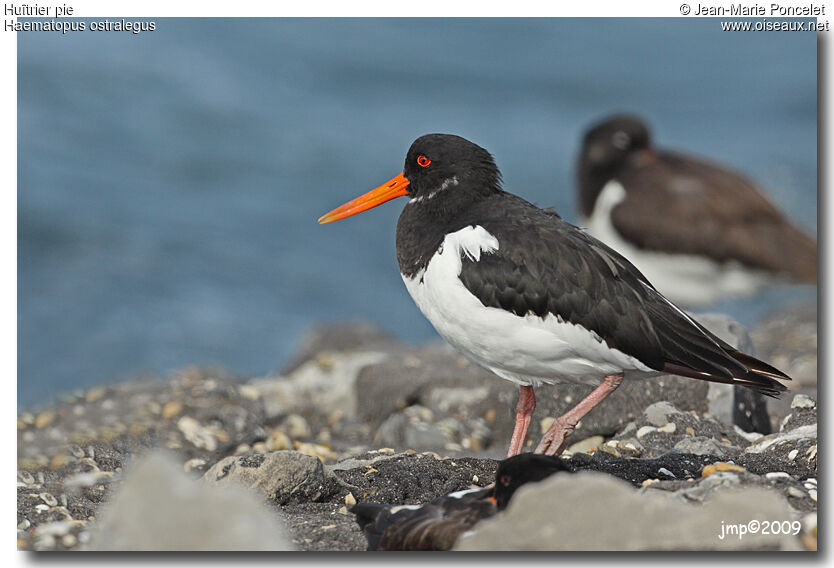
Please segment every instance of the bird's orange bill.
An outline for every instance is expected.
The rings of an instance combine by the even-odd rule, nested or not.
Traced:
[[[402,173],[376,189],[352,200],[324,215],[318,219],[318,223],[323,224],[339,220],[372,208],[397,197],[407,195],[407,188],[409,182]]]

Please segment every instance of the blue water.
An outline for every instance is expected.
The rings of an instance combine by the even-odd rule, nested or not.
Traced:
[[[427,132],[456,132],[490,149],[502,169],[507,189],[575,220],[572,168],[584,126],[611,111],[628,110],[647,116],[660,143],[725,161],[755,177],[794,220],[813,232],[816,227],[816,36],[809,33],[722,33],[713,19],[531,20],[400,20],[160,19],[154,32],[18,33],[19,403],[30,406],[62,392],[146,373],[161,373],[186,364],[216,362],[243,376],[264,373],[285,364],[301,335],[318,322],[359,318],[372,321],[415,343],[436,337],[406,293],[397,271],[393,242],[400,201],[325,227],[314,222],[321,214],[399,173],[410,141]],[[784,287],[749,300],[721,305],[748,325],[774,307],[814,298],[813,289]]]

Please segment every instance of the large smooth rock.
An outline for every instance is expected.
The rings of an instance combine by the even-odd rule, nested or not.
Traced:
[[[726,526],[733,524],[747,525],[752,519],[790,520],[794,517],[784,499],[773,493],[758,488],[718,492],[701,506],[690,505],[662,492],[637,490],[625,482],[597,473],[580,473],[572,475],[558,474],[540,483],[526,485],[519,490],[504,513],[478,524],[474,531],[463,536],[456,545],[457,550],[737,550],[800,550],[798,537],[779,535],[747,534],[741,539],[736,535],[726,536]]]
[[[100,551],[273,551],[293,549],[279,513],[267,508],[258,497],[240,487],[230,485],[222,488],[210,488],[186,476],[174,458],[154,452],[125,472],[125,480],[110,502],[103,507],[94,526],[89,549]]]

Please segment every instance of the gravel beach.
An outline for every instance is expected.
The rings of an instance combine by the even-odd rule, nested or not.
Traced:
[[[356,502],[420,504],[453,491],[490,484],[512,431],[517,388],[464,359],[445,344],[407,345],[365,323],[340,323],[316,329],[303,339],[290,364],[278,374],[261,377],[237,377],[220,369],[189,367],[166,376],[100,387],[61,396],[57,401],[18,415],[18,549],[32,550],[366,550],[366,541],[349,509]],[[816,312],[811,308],[776,313],[749,331],[720,315],[703,316],[702,322],[725,339],[749,348],[796,379],[782,400],[762,400],[725,386],[671,376],[625,384],[580,423],[564,456],[579,472],[522,487],[507,510],[481,523],[455,545],[464,550],[816,550],[817,475]],[[526,451],[552,421],[591,389],[580,385],[541,387]],[[719,538],[728,525],[740,526],[755,520],[777,529]],[[553,510],[574,511],[556,519]]]

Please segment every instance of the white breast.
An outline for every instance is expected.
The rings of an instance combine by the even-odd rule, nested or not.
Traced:
[[[531,314],[523,317],[501,309],[484,306],[479,299],[469,292],[459,278],[463,255],[476,262],[483,256],[500,249],[499,241],[481,226],[469,226],[447,236],[424,270],[411,278],[403,277],[407,288],[418,307],[445,340],[468,357],[503,378],[521,384],[549,383],[563,381],[597,384],[607,374],[636,371],[640,374],[653,371],[635,359],[608,346],[593,332],[549,314],[545,319]]]
[[[591,217],[580,222],[591,235],[605,243],[627,258],[644,274],[654,287],[674,302],[686,306],[698,306],[711,304],[725,297],[749,295],[774,279],[765,272],[751,269],[736,262],[718,263],[704,256],[666,253],[640,249],[623,239],[611,222],[611,210],[626,197],[626,191],[620,183],[612,180],[606,184],[596,202]]]

